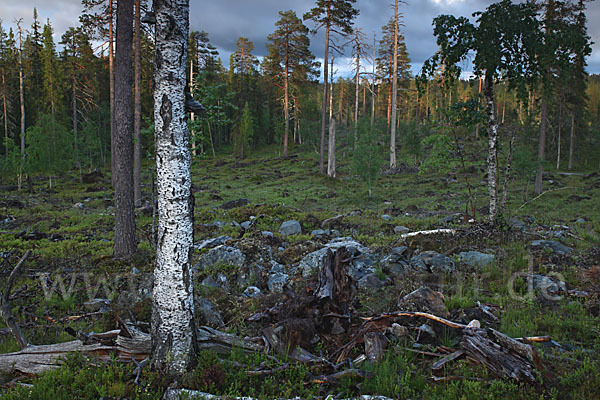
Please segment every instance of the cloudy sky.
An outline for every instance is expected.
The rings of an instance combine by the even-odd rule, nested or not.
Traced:
[[[266,54],[265,43],[267,35],[274,31],[279,11],[293,10],[300,16],[314,6],[314,0],[191,0],[190,21],[191,29],[208,31],[211,42],[218,48],[223,62],[227,66],[230,53],[234,50],[236,41],[239,36],[246,36],[255,43],[255,55],[260,57]],[[415,73],[419,70],[423,61],[435,52],[436,46],[432,31],[432,19],[439,14],[452,14],[458,16],[470,16],[475,11],[482,10],[494,2],[489,0],[407,0],[401,9],[404,15],[404,33],[408,50]],[[36,7],[42,22],[49,18],[55,30],[55,38],[58,42],[61,35],[70,26],[76,26],[82,9],[80,0],[0,0],[0,17],[6,25],[12,26],[15,19],[22,18],[25,26],[31,25],[33,7]],[[361,11],[355,22],[355,27],[360,27],[370,38],[375,33],[380,37],[381,28],[389,19],[393,13],[391,6],[392,0],[356,0],[356,7]],[[588,4],[588,29],[593,41],[593,52],[588,61],[588,72],[593,73],[600,73],[600,24],[594,23],[600,20],[600,1]],[[320,33],[313,37],[311,47],[317,58],[322,57],[324,46],[324,36]],[[343,75],[349,75],[349,59],[340,59],[335,68]],[[309,28],[313,28],[310,21],[306,21]]]

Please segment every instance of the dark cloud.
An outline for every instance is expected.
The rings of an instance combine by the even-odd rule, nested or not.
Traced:
[[[190,21],[192,29],[208,31],[211,41],[219,50],[223,63],[228,66],[229,54],[235,50],[235,44],[238,36],[245,36],[254,42],[256,56],[266,56],[265,39],[275,28],[274,24],[279,18],[278,11],[293,10],[300,16],[314,6],[314,0],[219,0],[213,1],[191,0]],[[432,19],[439,14],[471,16],[473,12],[484,9],[494,2],[489,0],[407,0],[407,4],[400,6],[404,16],[404,33],[408,50],[414,67],[418,68],[426,58],[432,55],[436,50],[435,40],[432,33]],[[55,30],[56,42],[69,26],[77,25],[82,8],[80,0],[0,0],[0,15],[5,25],[14,26],[13,19],[23,18],[26,28],[31,25],[33,7],[37,7],[40,20],[43,24],[49,17]],[[381,27],[388,22],[393,13],[391,6],[392,0],[357,0],[356,5],[360,13],[354,25],[361,28],[370,37],[375,33],[381,37]],[[590,73],[600,73],[600,24],[594,23],[600,20],[600,1],[589,3],[587,12],[589,34],[595,42],[592,55],[588,59]],[[311,49],[317,57],[322,57],[324,49],[324,36],[321,32],[312,38]],[[342,72],[349,71],[348,60],[341,59],[338,69]],[[315,26],[308,20],[307,24],[311,30]]]

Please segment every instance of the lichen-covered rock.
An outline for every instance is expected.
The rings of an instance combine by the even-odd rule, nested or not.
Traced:
[[[454,263],[451,259],[444,255],[434,251],[425,251],[411,258],[410,263],[412,268],[417,271],[436,273],[443,273],[452,272],[456,269]]]
[[[448,314],[444,300],[444,297],[442,293],[435,291],[427,287],[422,287],[405,296],[399,301],[398,306],[402,311],[417,311],[430,313],[442,317],[446,317]]]
[[[555,253],[565,255],[571,253],[573,249],[557,241],[545,240],[537,240],[530,243],[531,248],[539,248],[548,249]]]
[[[299,222],[295,220],[289,220],[291,221],[286,221],[281,224],[279,231],[281,235],[287,236],[299,234],[303,233],[302,232],[302,228]]]
[[[484,253],[476,251],[470,251],[466,252],[462,252],[458,254],[459,260],[464,263],[470,266],[475,267],[482,267],[486,266],[495,262],[495,255],[491,254]]]
[[[200,325],[206,325],[211,327],[220,328],[225,326],[224,322],[220,313],[209,300],[199,296],[195,296],[194,299],[196,310],[196,315],[198,316]]]
[[[210,238],[202,241],[193,245],[196,250],[200,250],[205,248],[210,249],[225,244],[227,241],[233,239],[229,236],[224,235],[214,238]]]
[[[246,259],[245,255],[238,249],[234,247],[224,245],[220,245],[212,249],[207,253],[201,256],[200,260],[194,267],[201,270],[209,266],[216,265],[230,265],[240,267],[245,263]]]
[[[322,264],[328,249],[334,252],[340,248],[345,247],[352,259],[349,269],[348,274],[357,280],[361,279],[367,274],[375,272],[374,263],[370,249],[349,237],[343,237],[341,238],[336,238],[327,243],[324,247],[308,254],[301,260],[296,269],[301,271],[303,277],[308,277],[315,271],[319,269]]]

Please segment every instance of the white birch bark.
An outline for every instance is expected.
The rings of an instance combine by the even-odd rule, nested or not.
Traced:
[[[152,361],[155,368],[172,374],[181,374],[192,365],[195,346],[195,330],[193,300],[193,287],[190,260],[193,238],[193,200],[191,189],[189,138],[184,105],[184,91],[186,80],[186,71],[189,16],[189,0],[154,0],[154,9],[156,16],[156,42],[154,107],[159,225],[156,262],[154,273],[152,328]]]
[[[336,141],[336,123],[334,118],[330,118],[329,125],[329,135],[328,158],[328,175],[331,179],[336,177],[336,157],[335,153]]]
[[[497,185],[497,168],[498,164],[497,157],[497,144],[498,124],[496,118],[493,88],[493,81],[490,76],[486,76],[485,83],[484,95],[486,99],[488,122],[488,160],[487,158],[488,176],[489,208],[489,219],[490,223],[494,224],[497,213],[498,206]]]

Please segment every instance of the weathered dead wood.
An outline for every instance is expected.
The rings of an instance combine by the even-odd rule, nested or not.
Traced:
[[[435,371],[442,369],[446,364],[451,362],[465,355],[465,352],[462,350],[458,350],[454,352],[445,356],[433,364],[431,368]]]
[[[278,331],[277,328],[268,327],[263,330],[263,338],[270,348],[277,353],[287,355],[290,359],[304,363],[308,363],[317,361],[320,359],[297,345],[295,348],[289,348],[287,343],[286,343],[280,338],[278,334],[281,330]]]
[[[401,235],[400,237],[401,239],[405,239],[418,236],[424,236],[438,234],[456,235],[456,230],[452,229],[434,229],[436,230],[431,230],[412,232],[406,233]]]
[[[69,342],[49,345],[37,346],[30,346],[18,352],[4,354],[0,354],[0,371],[6,373],[19,372],[25,374],[38,374],[60,366],[60,359],[70,353],[77,352],[103,359],[109,360],[109,355],[115,353],[115,347],[99,344],[86,345],[80,340],[77,340]]]
[[[531,346],[521,343],[507,336],[496,331],[479,329],[477,330],[463,330],[464,335],[461,343],[461,347],[465,352],[468,357],[483,365],[495,375],[501,378],[514,380],[518,382],[523,382],[538,386],[539,382],[535,374],[535,369],[542,369],[542,365],[536,352]]]
[[[429,319],[450,327],[457,329],[464,329],[469,326],[462,324],[458,323],[436,316],[432,314],[421,312],[416,312],[398,311],[391,313],[383,314],[379,316],[375,317],[363,318],[365,322],[378,320],[383,319],[388,319],[402,317],[421,317]]]
[[[376,362],[382,360],[384,356],[384,340],[382,337],[382,335],[376,332],[369,332],[364,335],[365,352],[368,359],[372,362]]]
[[[249,352],[262,351],[264,347],[249,340],[230,334],[225,333],[209,327],[203,326],[198,329],[197,335],[198,347],[201,350],[212,350],[218,353],[229,353],[233,347],[237,347]]]
[[[349,378],[356,378],[363,379],[373,377],[374,373],[357,369],[347,369],[328,375],[323,375],[313,378],[312,383],[317,383],[321,384],[326,383],[337,383],[340,379]]]
[[[10,329],[14,337],[21,349],[26,348],[29,344],[19,328],[17,321],[12,312],[9,300],[11,290],[15,280],[20,270],[24,263],[31,254],[31,250],[28,249],[11,272],[9,276],[3,292],[0,298],[0,314]]]

